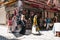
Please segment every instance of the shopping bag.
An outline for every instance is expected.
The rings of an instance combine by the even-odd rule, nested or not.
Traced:
[[[39,31],[40,29],[37,25],[36,27],[36,31]]]

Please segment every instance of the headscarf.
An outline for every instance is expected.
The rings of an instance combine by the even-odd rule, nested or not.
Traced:
[[[35,15],[33,19],[33,25],[37,25],[37,15]]]

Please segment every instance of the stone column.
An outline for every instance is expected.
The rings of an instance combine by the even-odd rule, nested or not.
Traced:
[[[45,19],[47,16],[47,11],[45,11]]]
[[[0,24],[6,24],[6,13],[5,6],[2,4],[0,8]],[[4,0],[1,0],[1,2],[4,2]]]

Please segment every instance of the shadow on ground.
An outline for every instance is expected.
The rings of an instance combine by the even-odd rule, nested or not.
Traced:
[[[3,36],[0,36],[0,40],[19,40],[14,38],[13,39],[9,39]]]
[[[0,40],[8,40],[6,37],[0,36]]]
[[[18,33],[14,33],[12,34],[16,37],[22,37],[23,35]]]
[[[7,39],[10,40],[21,40],[19,39]]]
[[[16,37],[20,37],[25,36],[23,35],[18,32],[14,33],[11,33]],[[26,33],[24,34],[27,36],[31,34],[31,30],[26,30]]]

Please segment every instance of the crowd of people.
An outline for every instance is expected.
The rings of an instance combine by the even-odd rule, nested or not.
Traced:
[[[26,32],[26,27],[31,28],[33,34],[34,33],[35,35],[36,33],[38,34],[38,33],[41,33],[39,32],[42,29],[45,28],[45,29],[50,29],[50,23],[54,23],[57,22],[57,17],[56,16],[55,17],[51,19],[50,17],[44,18],[43,17],[42,18],[40,12],[36,12],[31,10],[31,11],[28,10],[28,11],[24,9],[22,9],[22,5],[19,5],[17,9],[14,9],[14,14],[10,15],[10,12],[8,12],[8,14],[7,14],[7,19],[8,19],[8,28],[9,28],[10,32],[15,33],[17,31],[18,33],[23,34],[24,36],[25,32]],[[18,3],[19,4],[19,2]],[[19,9],[17,10],[17,9]],[[52,25],[52,26],[54,26]],[[21,4],[22,4],[22,3]]]
[[[14,14],[12,14],[12,16],[9,15],[10,17],[8,17],[8,25],[9,27],[8,28],[13,32],[19,29],[20,32],[19,33],[24,34],[26,32],[26,29],[27,27],[31,29],[33,28],[33,25],[35,25],[38,26],[39,29],[44,29],[45,28],[45,29],[49,29],[50,28],[50,25],[51,23],[55,23],[57,19],[55,16],[53,19],[49,18],[48,16],[47,18],[42,18],[42,17],[40,17],[40,14],[38,12],[37,13],[33,11],[31,11],[30,13],[29,12],[27,13],[27,11],[26,10],[23,10],[22,12],[20,11],[19,13],[14,12]],[[36,17],[36,19],[33,18]],[[34,21],[36,21],[35,24]],[[36,15],[36,16],[35,16]],[[36,20],[37,20],[37,21]],[[53,26],[53,25],[52,25]],[[34,30],[34,29],[33,30]],[[18,32],[18,31],[17,31]]]

